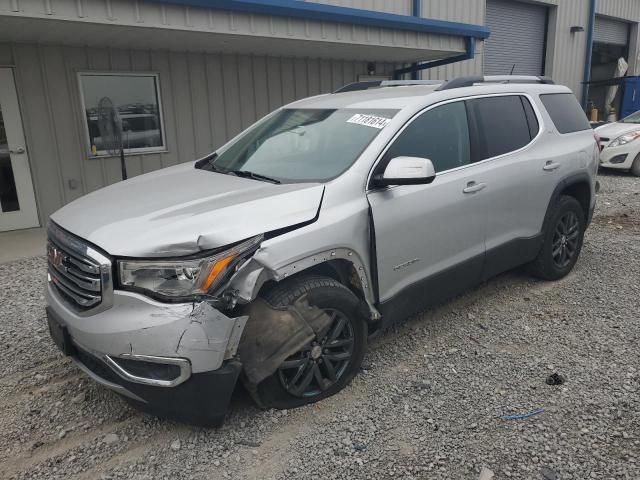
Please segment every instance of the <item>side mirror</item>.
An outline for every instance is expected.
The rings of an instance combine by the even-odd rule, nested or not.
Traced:
[[[410,185],[429,184],[435,179],[436,175],[435,169],[431,160],[425,158],[417,157],[400,156],[392,159],[388,164],[383,174],[374,175],[374,185],[379,187],[383,186],[398,185]]]

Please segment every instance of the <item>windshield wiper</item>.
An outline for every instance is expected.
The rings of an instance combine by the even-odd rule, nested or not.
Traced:
[[[245,170],[231,170],[224,173],[233,174],[240,177],[246,178],[250,178],[256,180],[268,182],[275,184],[281,184],[281,181],[270,177],[253,172]]]

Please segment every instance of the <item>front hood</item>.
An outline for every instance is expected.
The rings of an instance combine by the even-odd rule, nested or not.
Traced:
[[[164,169],[109,186],[76,200],[54,213],[51,218],[55,223],[72,233],[87,240],[115,256],[142,257],[181,256],[227,245],[260,234],[312,220],[317,214],[325,187],[319,184],[293,184],[279,185],[196,169],[192,163]]]
[[[633,124],[627,123],[615,122],[613,123],[607,124],[599,127],[595,129],[595,132],[601,137],[609,138],[611,141],[620,136],[626,133],[633,131],[640,130],[640,124]]]

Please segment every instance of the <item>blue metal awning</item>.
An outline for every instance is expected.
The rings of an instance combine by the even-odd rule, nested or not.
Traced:
[[[477,39],[486,39],[489,35],[489,29],[482,25],[469,24],[394,14],[367,10],[304,2],[300,0],[153,0],[160,3],[173,4],[248,13],[276,16],[290,17],[309,20],[343,23],[424,33],[456,36]]]

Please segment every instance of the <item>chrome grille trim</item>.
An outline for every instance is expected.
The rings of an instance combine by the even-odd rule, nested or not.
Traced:
[[[66,232],[51,221],[48,228],[47,256],[48,262],[48,280],[54,292],[80,315],[84,316],[93,314],[111,307],[113,302],[112,263],[110,259],[80,239]]]

